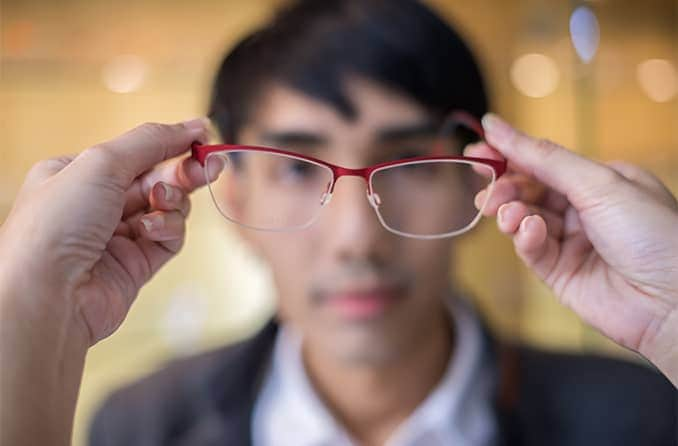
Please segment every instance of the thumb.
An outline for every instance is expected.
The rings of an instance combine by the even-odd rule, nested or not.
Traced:
[[[42,160],[33,165],[32,167],[26,175],[22,188],[22,191],[31,190],[45,180],[62,170],[75,159],[76,155],[68,155]]]
[[[584,157],[548,140],[533,138],[517,130],[494,114],[486,114],[482,120],[486,140],[510,162],[513,166],[566,196],[576,209],[580,209],[586,206],[623,181],[623,177],[612,168]]]
[[[162,162],[175,157],[188,150],[192,142],[199,141],[206,141],[207,135],[207,121],[205,117],[171,125],[152,123],[145,123],[112,140],[98,145],[83,152],[73,163],[90,164],[85,170],[97,176],[103,175],[116,180],[125,190],[141,174],[151,169]]]

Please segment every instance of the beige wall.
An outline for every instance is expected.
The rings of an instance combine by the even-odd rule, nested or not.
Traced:
[[[1,12],[2,54],[0,104],[0,222],[4,218],[25,172],[37,159],[77,151],[144,121],[174,122],[202,114],[212,73],[222,51],[240,35],[269,14],[273,1],[222,0],[113,2],[98,0],[38,1],[3,1]],[[670,58],[677,65],[678,7],[673,1],[597,1],[603,41],[590,75],[582,79],[568,40],[567,25],[571,1],[519,1],[497,0],[454,1],[436,0],[430,3],[458,24],[472,42],[487,73],[496,109],[529,132],[556,140],[605,160],[621,158],[641,163],[656,172],[678,192],[678,99],[661,104],[650,101],[637,85],[634,67],[646,57]],[[273,294],[266,273],[235,236],[234,231],[217,217],[204,190],[196,194],[186,249],[143,290],[127,321],[116,335],[94,347],[88,357],[76,427],[76,443],[80,445],[92,410],[111,389],[155,368],[166,359],[240,338],[257,329],[273,310]],[[510,242],[499,235],[489,220],[462,242],[459,276],[499,333],[555,348],[590,348],[618,352],[556,303],[547,290],[528,275],[512,254]],[[519,94],[509,81],[509,64],[521,53],[539,51],[554,58],[561,70],[561,81],[555,93],[543,99],[531,99]],[[146,80],[137,92],[119,95],[104,88],[100,71],[115,55],[138,54],[148,65]],[[583,124],[576,116],[591,116]]]

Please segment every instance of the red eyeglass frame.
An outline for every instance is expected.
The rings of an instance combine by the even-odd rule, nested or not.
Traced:
[[[331,170],[333,175],[332,183],[329,193],[333,192],[336,182],[343,176],[360,176],[367,182],[369,193],[372,193],[370,177],[372,173],[378,169],[410,163],[416,161],[438,161],[442,160],[453,161],[468,161],[486,165],[493,169],[496,180],[506,172],[507,160],[497,160],[486,158],[459,156],[420,156],[385,162],[362,168],[350,168],[339,166],[317,158],[290,151],[275,148],[260,146],[223,144],[209,145],[202,145],[195,142],[191,145],[192,153],[192,158],[196,160],[204,167],[207,156],[213,152],[246,151],[266,152],[285,155],[323,165]],[[464,124],[477,133],[484,142],[485,140],[484,131],[479,121],[467,112],[455,111],[450,116],[447,121],[457,121]]]
[[[344,176],[356,176],[361,177],[366,181],[368,199],[375,208],[379,205],[374,200],[371,177],[373,173],[381,169],[421,161],[463,161],[485,165],[492,169],[494,173],[493,182],[503,175],[507,168],[507,161],[485,158],[461,156],[420,156],[385,162],[362,168],[350,168],[339,166],[317,158],[300,154],[292,151],[260,146],[223,144],[209,145],[204,145],[194,142],[191,146],[193,159],[197,160],[204,169],[207,157],[212,153],[219,152],[246,151],[261,152],[279,154],[314,163],[328,168],[332,173],[332,181],[327,192],[329,201],[338,179]],[[444,122],[459,122],[477,133],[481,140],[485,141],[484,131],[480,123],[475,117],[464,111],[453,111]],[[390,231],[402,235],[409,236],[413,235],[394,230],[382,221],[383,225]],[[440,238],[448,235],[434,236],[413,236],[417,238]],[[381,220],[381,215],[377,212],[378,216]],[[432,152],[436,152],[435,146]]]

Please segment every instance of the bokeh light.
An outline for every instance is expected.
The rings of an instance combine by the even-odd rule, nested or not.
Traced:
[[[598,48],[600,40],[600,29],[597,18],[592,9],[586,6],[579,6],[572,13],[570,19],[570,37],[576,53],[584,63],[588,63],[592,61]]]
[[[114,58],[103,67],[102,72],[102,80],[107,89],[116,93],[130,93],[138,90],[144,83],[148,71],[148,67],[145,61],[140,57],[136,55],[129,54],[127,55],[119,55]]]
[[[675,67],[669,60],[663,59],[648,59],[639,64],[636,71],[637,79],[642,89],[649,98],[656,102],[667,102],[673,99],[678,92],[678,75]]]
[[[560,75],[558,67],[553,59],[545,55],[537,53],[530,53],[519,57],[513,63],[510,70],[510,77],[516,89],[526,96],[534,98],[540,98],[545,97],[553,93],[556,89],[560,79]]]

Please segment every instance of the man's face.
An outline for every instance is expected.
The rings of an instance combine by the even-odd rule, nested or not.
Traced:
[[[280,318],[303,335],[306,343],[343,361],[385,363],[425,342],[433,327],[440,327],[445,314],[443,296],[447,292],[451,250],[451,240],[420,240],[393,235],[381,226],[366,196],[366,183],[361,177],[342,177],[336,184],[331,202],[323,208],[318,220],[308,229],[294,232],[265,232],[243,229],[242,233],[270,266],[277,287]],[[348,120],[330,105],[286,87],[272,86],[256,105],[255,112],[240,134],[239,143],[279,147],[313,156],[344,167],[357,168],[410,155],[414,130],[429,127],[430,117],[423,108],[409,98],[363,79],[353,78],[347,83],[347,93],[358,113],[356,119]],[[241,211],[256,213],[252,206],[266,206],[266,203],[253,203]]]

